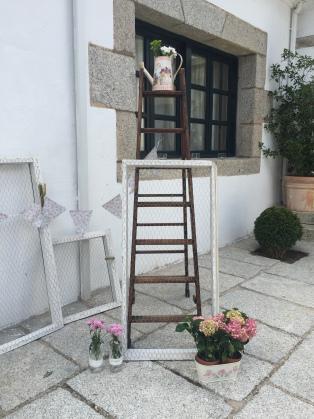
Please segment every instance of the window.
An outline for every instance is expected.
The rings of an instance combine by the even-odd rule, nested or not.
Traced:
[[[237,75],[237,58],[195,42],[139,21],[136,21],[136,56],[137,64],[143,60],[146,67],[151,74],[153,73],[154,58],[150,50],[149,42],[154,39],[160,39],[167,45],[174,46],[183,57],[186,75],[190,128],[190,145],[192,157],[208,157],[235,156],[235,134]],[[146,98],[143,113],[143,126],[154,127],[174,127],[179,125],[179,107],[178,100],[174,98]],[[180,136],[173,134],[163,134],[159,143],[158,150],[159,156],[173,158],[180,156]],[[145,134],[142,138],[142,155],[145,156],[154,146],[157,134]]]

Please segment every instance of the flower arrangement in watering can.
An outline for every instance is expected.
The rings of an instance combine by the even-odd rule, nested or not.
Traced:
[[[162,40],[153,40],[150,44],[151,50],[154,55],[154,75],[152,78],[142,62],[142,66],[145,74],[152,86],[152,90],[175,90],[174,82],[179,71],[182,66],[183,61],[182,57],[173,47],[169,46],[162,46]],[[174,60],[178,55],[180,59],[180,63],[178,68],[174,73]]]
[[[177,325],[176,330],[178,332],[186,331],[191,334],[195,342],[197,350],[197,354],[195,360],[199,381],[203,383],[230,380],[235,380],[240,367],[241,358],[244,347],[256,334],[256,325],[255,321],[236,308],[224,311],[211,317],[205,318],[201,316],[196,317],[188,316],[186,320]]]
[[[109,356],[109,362],[111,366],[116,367],[121,365],[123,361],[122,348],[122,346],[119,338],[122,334],[123,330],[123,327],[119,324],[112,324],[107,327],[107,334],[108,332],[111,336],[111,340],[109,342],[110,351]]]
[[[91,319],[87,321],[89,327],[91,338],[91,342],[89,348],[89,365],[92,369],[96,369],[102,367],[104,360],[104,348],[103,331],[105,328],[104,321],[96,319]]]

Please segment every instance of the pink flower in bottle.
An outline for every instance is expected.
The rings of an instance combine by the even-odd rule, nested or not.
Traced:
[[[117,323],[118,324],[111,324],[111,325],[107,327],[107,332],[114,336],[118,337],[122,335],[123,329],[122,325]]]

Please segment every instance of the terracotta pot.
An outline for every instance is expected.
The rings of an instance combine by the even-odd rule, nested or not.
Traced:
[[[203,365],[216,365],[220,363],[220,361],[218,360],[208,361],[204,360],[197,355],[195,357],[195,361]]]
[[[214,382],[230,380],[236,380],[238,372],[240,367],[241,357],[235,361],[231,363],[218,363],[218,361],[213,361],[216,363],[205,361],[196,356],[195,359],[196,366],[198,377],[200,383],[205,384],[210,382]]]
[[[284,184],[286,207],[290,209],[295,211],[306,212],[314,212],[314,177],[306,177],[288,176],[284,176]]]

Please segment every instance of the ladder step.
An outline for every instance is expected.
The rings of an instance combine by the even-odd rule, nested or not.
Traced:
[[[182,223],[137,223],[137,226],[142,227],[154,227],[161,226],[159,227],[166,226],[183,226],[186,224]]]
[[[138,197],[182,197],[185,195],[181,194],[138,194]]]
[[[135,284],[149,284],[180,283],[195,283],[195,277],[191,276],[135,276]]]
[[[143,96],[154,96],[158,97],[165,96],[171,97],[182,96],[185,92],[181,90],[171,91],[155,90],[153,91],[143,91]]]
[[[141,133],[171,133],[180,134],[184,132],[184,129],[182,128],[141,128]]]
[[[131,319],[131,323],[168,323],[172,322],[173,323],[177,323],[181,321],[186,319],[187,315],[154,315],[148,316],[150,315],[146,316],[132,316]]]
[[[193,244],[193,240],[191,239],[138,239],[135,241],[136,245],[178,245]]]
[[[138,207],[187,207],[191,206],[191,203],[189,202],[184,202],[166,201],[161,201],[159,202],[156,201],[152,202],[139,202],[137,203]]]
[[[167,249],[169,250],[136,250],[135,254],[176,254],[185,253],[185,250],[173,250]]]

